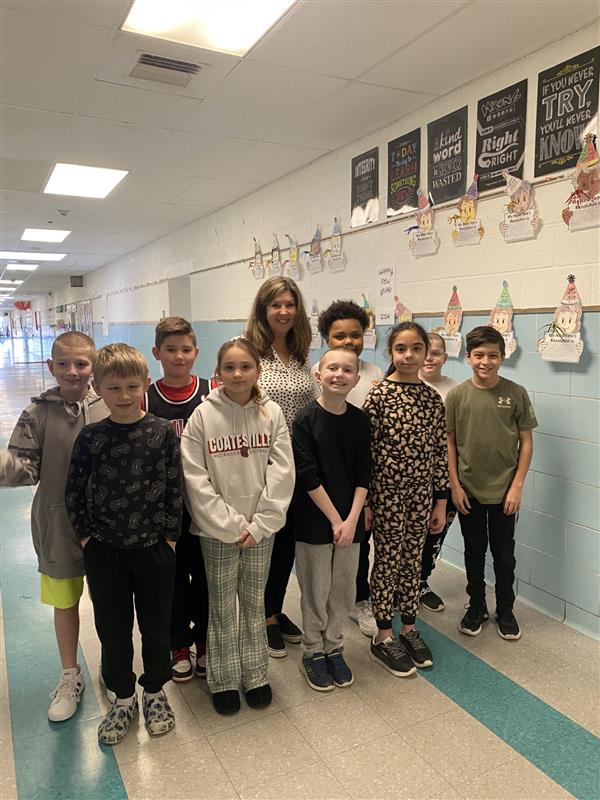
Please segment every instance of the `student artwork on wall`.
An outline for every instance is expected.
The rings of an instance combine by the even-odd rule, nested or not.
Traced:
[[[393,325],[394,319],[394,302],[395,270],[393,266],[385,266],[377,269],[376,276],[376,288],[375,321],[375,325]]]
[[[346,257],[342,250],[342,236],[341,227],[337,218],[335,216],[330,243],[330,248],[325,251],[324,256],[327,263],[328,263],[330,272],[339,272],[345,270],[346,262]]]
[[[416,215],[416,219],[417,225],[409,227],[406,232],[410,234],[409,247],[413,256],[417,258],[436,254],[440,244],[440,240],[437,233],[433,228],[435,213],[429,197],[429,200],[419,188],[418,193],[418,211]]]
[[[378,149],[377,147],[352,159],[351,170],[351,217],[350,224],[352,228],[369,223],[378,221],[379,215],[379,182]]]
[[[527,98],[527,79],[484,98],[478,102],[477,119],[476,155],[475,165],[479,177],[478,186],[480,192],[499,187],[503,184],[503,171],[507,170],[517,176],[522,178],[524,157]]]
[[[249,267],[252,272],[255,279],[262,280],[265,276],[265,272],[261,248],[258,240],[255,236],[253,239],[255,252],[254,259],[249,262]]]
[[[532,184],[504,170],[502,174],[506,182],[506,193],[509,197],[509,202],[506,207],[503,220],[499,225],[500,232],[507,243],[535,238],[539,227],[539,222],[534,205]]]
[[[451,236],[455,246],[463,246],[479,244],[484,234],[484,229],[477,215],[478,188],[477,186],[478,176],[474,175],[472,183],[466,193],[461,198],[457,204],[458,214],[455,214],[449,218],[449,222],[452,226]]]
[[[404,322],[408,322],[412,321],[413,317],[413,312],[402,302],[398,296],[394,296],[394,318],[397,323]]]
[[[313,299],[311,308],[311,312],[309,320],[312,334],[311,340],[310,349],[319,349],[321,346],[321,337],[318,326],[319,310],[317,299]]]
[[[468,107],[466,106],[454,112],[428,124],[428,184],[435,206],[464,195],[466,183],[467,129]]]
[[[490,325],[501,333],[505,342],[505,359],[508,360],[517,347],[517,341],[514,336],[513,331],[513,315],[514,311],[508,288],[508,282],[503,280],[501,293],[490,315],[489,325]]]
[[[463,313],[462,308],[457,292],[457,285],[452,286],[452,293],[448,303],[447,309],[443,314],[444,325],[442,329],[438,331],[440,335],[445,341],[446,351],[449,357],[458,358],[462,348],[462,335],[460,331]]]
[[[544,360],[565,363],[578,363],[584,347],[580,332],[583,309],[581,300],[575,284],[575,276],[571,273],[567,279],[568,283],[561,302],[556,308],[553,319],[542,338],[537,341],[537,348]]]
[[[283,273],[283,265],[281,259],[280,250],[276,234],[274,232],[273,237],[273,241],[270,261],[268,265],[269,271],[271,276],[281,276]]]
[[[420,127],[413,131],[388,143],[387,211],[387,216],[391,217],[417,208],[417,192],[420,176]]]
[[[585,138],[584,145],[578,160],[572,179],[574,190],[566,201],[566,206],[562,213],[563,220],[569,228],[570,232],[600,226],[600,163],[595,143],[595,136],[588,134]]]
[[[585,129],[589,129],[598,111],[598,98],[600,63],[600,47],[596,47],[539,73],[538,85],[534,177],[542,176],[569,169],[575,166],[582,141],[581,137]]]
[[[298,246],[296,240],[288,234],[285,234],[289,244],[289,251],[288,258],[285,262],[284,267],[290,277],[296,281],[300,279],[300,270]]]
[[[362,293],[362,307],[366,314],[369,320],[367,328],[364,333],[363,344],[363,348],[369,350],[374,350],[376,346],[375,315],[370,300],[366,294]]]
[[[307,265],[309,272],[314,273],[322,272],[323,264],[321,250],[321,234],[320,227],[317,225],[311,244],[310,250],[308,256]]]

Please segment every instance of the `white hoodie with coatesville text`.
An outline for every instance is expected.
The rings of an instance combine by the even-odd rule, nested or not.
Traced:
[[[211,537],[233,544],[244,530],[248,530],[258,543],[283,527],[294,489],[295,475],[290,437],[283,413],[278,405],[264,395],[258,403],[253,399],[242,407],[230,400],[221,387],[208,395],[203,403],[194,410],[181,436],[181,453],[185,484],[186,504],[192,518],[191,533]]]

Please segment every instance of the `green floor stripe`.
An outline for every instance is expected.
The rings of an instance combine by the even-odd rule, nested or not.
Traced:
[[[418,625],[434,654],[436,664],[432,669],[420,670],[419,674],[543,772],[580,800],[597,800],[600,796],[600,739],[420,619]]]

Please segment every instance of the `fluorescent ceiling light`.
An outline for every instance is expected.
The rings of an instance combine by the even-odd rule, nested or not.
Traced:
[[[105,168],[100,168],[71,164],[57,163],[44,189],[44,193],[104,199],[128,173],[128,171]]]
[[[72,231],[53,229],[40,229],[28,228],[24,230],[21,240],[28,241],[35,241],[61,243]]]
[[[243,56],[272,26],[296,0],[197,0],[140,0],[135,1],[123,26],[123,30],[209,50]]]
[[[0,259],[13,259],[17,261],[23,260],[25,261],[33,259],[41,261],[60,261],[67,256],[63,253],[25,253],[13,251],[0,251]],[[25,266],[18,268],[25,269]]]
[[[39,265],[35,264],[7,264],[4,269],[8,271],[29,271],[31,272],[36,270]]]
[[[24,282],[21,280],[16,280],[0,279],[0,284],[14,286],[22,284]]]

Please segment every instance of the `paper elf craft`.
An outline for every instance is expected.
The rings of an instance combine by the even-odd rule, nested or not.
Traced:
[[[507,170],[503,170],[502,174],[506,181],[506,193],[510,199],[504,214],[504,219],[499,225],[500,231],[506,243],[525,240],[535,238],[539,225],[539,219],[536,214],[533,197],[533,191],[531,183],[510,174]]]
[[[284,266],[287,270],[289,274],[294,280],[298,280],[300,276],[299,257],[298,246],[296,240],[286,233],[285,235],[288,240],[289,246],[289,254],[288,258],[285,262]]]
[[[448,221],[453,227],[451,234],[455,246],[462,246],[479,244],[484,234],[484,229],[476,215],[477,213],[478,190],[477,183],[479,175],[475,174],[471,185],[464,196],[461,198],[457,204],[458,213],[450,217]]]
[[[397,322],[408,322],[412,321],[413,317],[413,312],[404,305],[401,301],[398,296],[394,296],[395,310],[395,318]]]
[[[321,335],[319,331],[318,321],[319,319],[319,311],[317,299],[313,299],[311,310],[310,320],[311,334],[312,334],[310,348],[313,349],[319,349],[321,346]]]
[[[513,322],[513,314],[514,310],[508,290],[508,282],[503,279],[502,290],[494,308],[492,310],[490,316],[489,324],[501,333],[505,341],[505,359],[508,360],[517,347],[517,341],[514,337],[512,328]]]
[[[370,350],[374,350],[376,345],[375,316],[372,306],[366,294],[362,293],[362,307],[366,314],[368,319],[368,326],[364,333],[363,344],[364,349]]]
[[[439,331],[439,335],[444,339],[448,356],[454,358],[459,357],[462,347],[462,336],[460,332],[460,328],[462,323],[462,307],[457,292],[457,285],[452,286],[452,294],[449,300],[447,308],[443,315],[444,323],[443,329]]]
[[[322,271],[323,266],[321,252],[321,233],[320,228],[318,225],[312,239],[307,264],[309,271],[313,273]]]
[[[584,144],[571,180],[574,190],[566,201],[566,207],[562,213],[562,219],[571,231],[575,231],[600,226],[600,163],[595,143],[597,138],[592,134],[586,134]]]
[[[568,283],[561,302],[556,308],[553,320],[549,325],[543,337],[537,341],[537,349],[542,355],[543,360],[566,363],[577,363],[585,346],[580,333],[583,310],[582,303],[577,289],[575,285],[575,276],[571,273],[567,279]]]
[[[417,225],[406,229],[406,233],[411,234],[409,241],[409,247],[413,256],[418,257],[430,255],[435,255],[439,247],[440,241],[438,234],[433,229],[435,213],[432,204],[431,199],[424,194],[421,189],[417,189],[418,203],[418,210],[416,216]]]
[[[265,272],[260,244],[256,237],[253,237],[255,254],[254,259],[250,261],[248,265],[252,272],[255,279],[260,280],[264,278]]]
[[[269,266],[271,276],[280,276],[283,272],[283,268],[277,236],[274,232],[273,237],[273,241],[271,253],[271,260]]]
[[[345,270],[346,260],[345,254],[342,251],[342,236],[341,227],[336,216],[334,222],[331,238],[331,245],[329,249],[325,251],[324,256],[328,263],[331,272],[338,272]]]

